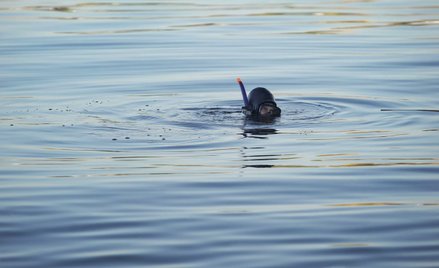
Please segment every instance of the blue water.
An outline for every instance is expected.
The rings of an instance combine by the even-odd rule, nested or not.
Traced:
[[[0,2],[0,267],[439,267],[439,6],[436,1],[245,1],[93,1],[24,1]],[[281,118],[269,123],[249,121],[240,112],[242,101],[235,79],[239,75],[249,90],[258,86],[266,87],[273,92],[283,113]]]

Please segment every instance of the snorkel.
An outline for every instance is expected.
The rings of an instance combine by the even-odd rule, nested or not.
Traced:
[[[249,107],[249,104],[246,91],[243,83],[241,79],[239,78],[240,77],[236,78],[236,80],[240,87],[243,100],[244,104],[244,107]]]
[[[243,108],[242,106],[242,111],[244,114],[248,116],[252,114],[251,109],[251,107],[249,103],[246,91],[243,83],[241,79],[238,77],[236,80],[240,87],[243,100],[244,104]]]

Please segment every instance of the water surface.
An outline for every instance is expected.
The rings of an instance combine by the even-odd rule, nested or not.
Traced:
[[[269,1],[103,1],[85,2],[73,1],[2,1],[0,7],[0,262],[5,267],[327,267],[439,267],[439,177],[439,100],[439,7],[435,1]],[[247,120],[240,112],[242,103],[235,79],[239,75],[249,89],[262,85],[273,92],[283,112],[282,117],[269,124]]]

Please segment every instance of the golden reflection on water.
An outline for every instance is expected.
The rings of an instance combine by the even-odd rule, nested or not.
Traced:
[[[358,25],[352,26],[336,27],[328,29],[310,31],[298,32],[289,32],[284,34],[344,34],[352,32],[354,30],[366,29],[371,28],[380,28],[400,26],[427,26],[432,25],[439,24],[439,20],[418,20],[416,21],[405,21],[388,23],[376,24]],[[360,21],[359,23],[363,24],[368,23],[367,21]],[[329,23],[335,23],[333,22],[326,22]],[[341,21],[337,23],[342,23]]]
[[[366,3],[374,1],[360,0],[348,0],[337,3],[315,5],[317,6],[294,5],[282,3],[268,4],[241,4],[237,5],[225,4],[166,3],[114,3],[108,2],[98,3],[94,2],[55,6],[47,5],[27,6],[20,8],[23,10],[45,12],[55,12],[67,16],[42,16],[41,19],[74,20],[172,20],[157,27],[116,29],[104,29],[83,31],[57,32],[61,34],[77,34],[90,35],[123,34],[142,32],[151,32],[185,30],[201,27],[226,27],[230,28],[246,26],[250,32],[269,25],[280,24],[274,20],[269,20],[262,22],[239,22],[239,18],[263,17],[270,18],[282,17],[294,19],[293,23],[283,22],[292,29],[274,32],[270,34],[306,34],[310,35],[345,34],[364,29],[403,26],[427,26],[439,24],[439,20],[434,17],[412,21],[408,20],[381,22],[377,20],[368,19],[373,11],[366,8],[362,11],[353,4],[358,3]],[[101,13],[116,13],[129,12],[135,13],[142,12],[147,12],[147,17],[135,18],[128,16],[102,16]],[[174,20],[182,20],[190,22],[190,19],[209,19],[209,21],[191,23],[179,25],[174,24]],[[395,12],[387,16],[409,17],[402,8],[397,8]],[[414,10],[438,9],[439,6],[414,6]],[[311,17],[324,17],[329,19],[321,22],[316,21],[312,22],[308,21]],[[166,15],[157,15],[153,12],[167,10]],[[236,17],[237,21],[224,20],[220,18]],[[335,24],[350,24],[346,26],[326,27]],[[345,18],[334,21],[328,20],[332,17]],[[257,11],[269,9],[263,13]],[[317,29],[309,29],[310,25]],[[235,12],[243,10],[242,14]],[[75,16],[71,16],[74,12]]]
[[[403,203],[391,202],[367,202],[363,203],[353,203],[337,204],[333,204],[328,206],[337,207],[362,207],[381,206],[397,206],[404,205]]]

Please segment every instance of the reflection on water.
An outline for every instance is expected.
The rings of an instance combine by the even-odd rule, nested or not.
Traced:
[[[277,134],[277,130],[276,129],[264,128],[254,128],[252,129],[244,129],[244,132],[241,134],[245,137],[262,138],[264,138],[259,136],[264,136],[268,135]]]
[[[436,1],[296,1],[290,4],[283,1],[152,1],[36,2],[24,0],[0,2],[0,144],[0,236],[8,243],[0,243],[0,263],[5,267],[130,267],[436,267],[439,262],[438,251],[439,223],[437,219],[439,183],[438,124],[438,6]],[[270,122],[250,120],[241,113],[241,95],[234,79],[239,76],[245,79],[247,89],[263,86],[274,92],[283,115]]]
[[[396,206],[403,205],[402,203],[388,202],[383,202],[381,203],[378,202],[374,203],[360,203],[342,204],[334,204],[330,206],[343,207],[353,207],[370,206]]]
[[[380,3],[368,6],[355,6],[356,2],[360,3],[365,1],[344,1],[328,3],[315,3],[311,5],[304,3],[289,4],[276,2],[270,4],[238,2],[232,4],[177,2],[140,3],[136,2],[127,3],[109,2],[83,3],[59,6],[44,5],[32,6],[4,7],[3,10],[10,11],[20,10],[37,11],[40,19],[46,20],[117,21],[162,22],[164,23],[155,23],[155,27],[141,28],[138,25],[134,28],[95,30],[86,29],[94,27],[80,27],[86,30],[70,31],[59,31],[60,34],[79,34],[96,35],[136,33],[162,31],[176,31],[201,27],[228,28],[238,27],[257,28],[262,31],[267,25],[280,26],[275,33],[286,34],[340,34],[368,28],[403,26],[430,26],[439,24],[434,11],[437,7],[433,1],[428,1],[408,8],[403,4]],[[297,29],[289,30],[281,26],[276,17],[292,21],[297,25]],[[376,15],[382,16],[382,20],[375,20]],[[420,16],[429,16],[425,19],[419,19]],[[175,20],[185,23],[174,24]],[[325,18],[328,20],[322,22],[319,18]],[[414,20],[406,20],[406,18],[417,18]],[[402,18],[395,22],[394,18]],[[338,20],[331,20],[332,16]],[[311,25],[314,29],[307,29]]]

